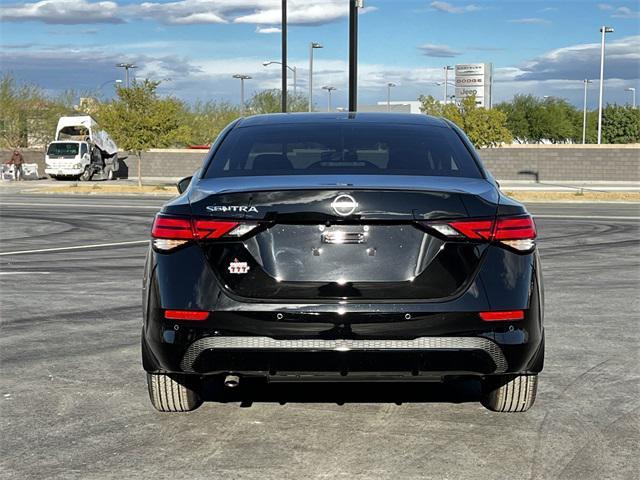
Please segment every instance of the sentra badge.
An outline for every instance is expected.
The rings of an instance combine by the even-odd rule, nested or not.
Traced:
[[[221,212],[225,213],[229,212],[240,213],[250,213],[248,212],[258,213],[257,208],[253,206],[241,205],[213,205],[205,207],[207,210],[213,212]]]
[[[240,262],[236,257],[232,263],[231,261],[228,267],[228,271],[232,274],[246,274],[250,269],[250,268],[247,262]]]

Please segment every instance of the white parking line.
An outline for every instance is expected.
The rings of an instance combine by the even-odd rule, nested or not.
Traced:
[[[533,214],[534,218],[552,218],[575,219],[600,220],[640,220],[640,217],[636,216],[601,216],[579,215],[561,215],[545,214],[539,215]]]
[[[94,204],[63,203],[54,204],[52,203],[38,203],[16,202],[0,202],[0,206],[22,206],[45,207],[80,207],[105,209],[112,208],[137,209],[147,209],[160,210],[161,205],[154,206],[146,205],[116,205]]]
[[[4,252],[0,253],[0,256],[14,255],[36,253],[42,253],[64,251],[89,249],[94,248],[98,248],[129,245],[144,244],[149,243],[149,240],[141,240],[137,241],[121,242],[101,244],[96,244],[75,246],[41,249],[18,251],[8,252]]]
[[[51,273],[47,271],[33,271],[31,272],[0,272],[0,276],[21,275],[47,275]]]

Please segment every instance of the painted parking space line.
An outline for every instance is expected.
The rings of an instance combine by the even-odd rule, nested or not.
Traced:
[[[97,244],[83,245],[63,247],[40,249],[7,252],[0,253],[0,256],[27,254],[36,253],[47,253],[63,251],[79,250],[110,247],[119,246],[137,245],[148,244],[150,240],[137,240],[139,241],[117,242],[113,243]]]
[[[44,207],[72,207],[93,208],[104,209],[113,208],[136,209],[150,209],[159,210],[161,207],[161,203],[156,206],[146,205],[120,205],[90,204],[68,203],[39,203],[17,202],[0,202],[0,206],[21,206]]]
[[[0,276],[24,275],[48,275],[52,272],[44,271],[32,271],[26,272],[28,271],[22,272],[18,272],[13,271],[9,272],[0,272]]]
[[[640,216],[609,216],[587,215],[576,215],[554,214],[541,214],[539,215],[533,214],[533,218],[548,218],[571,219],[600,220],[640,220]]]

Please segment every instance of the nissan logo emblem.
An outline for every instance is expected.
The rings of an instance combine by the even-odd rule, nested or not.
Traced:
[[[354,198],[346,194],[342,194],[335,198],[331,205],[336,214],[342,216],[348,216],[352,214],[356,209],[358,205]]]

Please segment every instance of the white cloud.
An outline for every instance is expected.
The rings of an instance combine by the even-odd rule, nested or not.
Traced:
[[[265,27],[257,26],[255,31],[256,33],[265,34],[274,34],[279,33],[281,32],[281,28],[277,27]]]
[[[425,56],[443,58],[455,57],[461,54],[461,52],[454,50],[450,47],[446,45],[428,44],[423,44],[418,47],[422,52]]]
[[[612,18],[626,18],[635,19],[640,18],[640,11],[636,10],[632,10],[628,7],[618,7],[612,15]]]
[[[611,18],[618,18],[635,19],[640,18],[640,10],[633,10],[629,7],[623,6],[616,7],[610,4],[602,3],[597,5],[600,10],[611,12]]]
[[[429,5],[432,9],[447,13],[458,14],[477,11],[482,9],[481,8],[473,4],[462,6],[455,6],[447,2],[439,1],[434,1]]]
[[[49,24],[82,24],[105,23],[124,23],[123,19],[119,14],[119,7],[117,3],[110,1],[91,2],[86,0],[44,0],[38,2],[0,6],[0,16],[3,21],[15,22],[38,21]]]
[[[512,19],[507,22],[512,23],[521,24],[542,25],[546,25],[551,24],[551,21],[545,19],[534,17],[528,17],[530,18],[526,18]]]
[[[281,19],[281,0],[178,0],[170,2],[153,1],[134,4],[124,2],[80,0],[43,0],[35,3],[30,3],[0,6],[0,15],[4,21],[16,22],[35,21],[52,24],[120,23],[141,18],[148,19],[169,25],[244,23],[272,26],[280,25]],[[288,22],[292,25],[312,25],[328,23],[338,20],[348,15],[348,3],[344,0],[290,0],[288,4]],[[375,10],[375,7],[366,7],[359,12],[366,13]]]
[[[575,80],[587,78],[595,78],[599,76],[600,43],[574,45],[553,50],[525,64],[522,68],[523,72],[516,78],[523,80],[566,79]],[[605,70],[608,78],[630,79],[637,80],[640,76],[638,65],[640,64],[640,35],[623,38],[607,43],[606,50]]]

